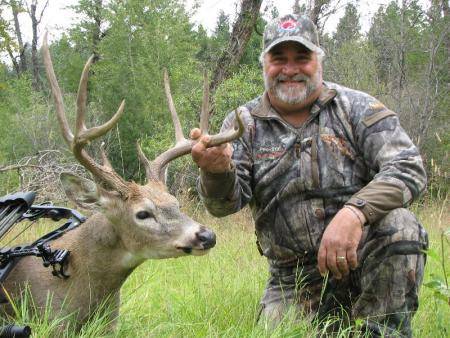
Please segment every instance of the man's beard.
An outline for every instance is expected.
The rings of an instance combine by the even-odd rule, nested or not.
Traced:
[[[274,78],[270,78],[265,72],[264,75],[265,89],[279,100],[288,104],[298,104],[304,102],[312,93],[318,89],[322,81],[321,76],[321,70],[317,68],[317,71],[310,77],[302,74],[298,74],[292,77],[281,74],[278,75]],[[287,86],[282,83],[282,81],[302,81],[304,85],[300,88],[297,86]]]

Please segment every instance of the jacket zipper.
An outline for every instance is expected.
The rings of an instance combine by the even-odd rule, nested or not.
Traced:
[[[277,117],[263,118],[268,120],[273,119],[279,121],[287,128],[292,131],[297,135],[297,139],[294,145],[295,154],[296,158],[300,161],[301,157],[301,141],[303,140],[304,132],[306,128],[318,115],[322,109],[321,109],[313,115],[312,114],[298,130],[294,128],[282,119]],[[305,223],[305,227],[310,244],[310,249],[314,250],[314,245],[313,241],[311,237],[311,232],[306,221]],[[300,165],[299,170],[297,176],[300,177]]]

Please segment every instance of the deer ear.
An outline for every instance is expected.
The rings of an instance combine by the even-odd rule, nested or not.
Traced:
[[[100,202],[102,194],[102,189],[98,187],[96,183],[88,179],[83,178],[69,173],[61,173],[60,178],[61,183],[68,198],[78,206],[85,209],[93,209],[100,206]]]

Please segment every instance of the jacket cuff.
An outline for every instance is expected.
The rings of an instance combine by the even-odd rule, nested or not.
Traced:
[[[403,194],[404,196],[402,189],[398,186],[390,182],[372,181],[366,186],[350,198],[346,203],[346,205],[350,205],[355,207],[362,211],[368,223],[372,224],[378,221],[387,215],[393,209],[404,207]]]
[[[228,198],[231,194],[233,192],[236,180],[236,169],[233,163],[229,171],[222,173],[211,173],[200,169],[200,187],[201,193],[204,197],[213,198]]]

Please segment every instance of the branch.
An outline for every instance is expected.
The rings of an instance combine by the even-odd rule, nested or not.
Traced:
[[[34,168],[42,170],[43,168],[43,167],[39,165],[27,164],[19,164],[15,165],[11,165],[3,167],[0,167],[0,172],[4,172],[18,169],[27,168]]]
[[[40,12],[39,19],[37,21],[38,24],[40,24],[45,10],[47,7],[49,3],[49,0],[47,0],[43,8],[42,9],[41,14]]]

